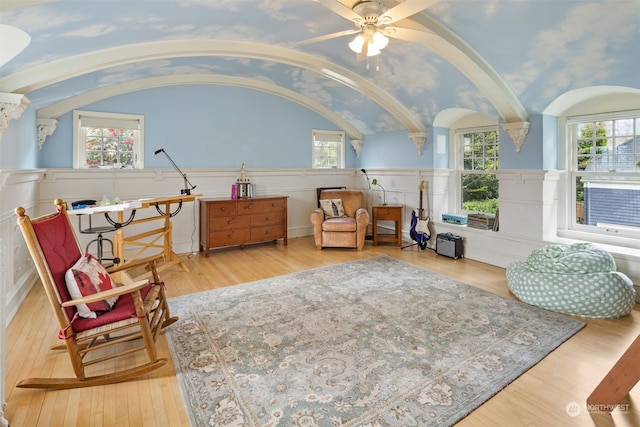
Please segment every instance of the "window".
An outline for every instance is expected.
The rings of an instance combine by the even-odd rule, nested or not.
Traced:
[[[312,133],[312,168],[344,168],[345,146],[345,136],[344,132],[336,131],[326,131],[314,130]]]
[[[143,168],[143,154],[144,150],[143,137],[144,116],[134,115],[80,111],[74,111],[74,168]]]
[[[499,182],[495,173],[499,165],[499,142],[498,131],[494,126],[490,128],[470,129],[460,129],[456,133],[461,151],[460,159],[462,163],[460,166],[461,210],[471,212],[496,213],[498,208]]]
[[[573,117],[567,119],[569,146],[571,150],[571,175],[572,189],[569,202],[573,219],[570,223],[570,229],[607,235],[637,238],[640,234],[640,142],[640,111]]]

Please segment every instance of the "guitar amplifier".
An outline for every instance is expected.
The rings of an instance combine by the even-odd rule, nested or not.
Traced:
[[[441,233],[436,235],[436,250],[437,254],[446,256],[451,258],[456,259],[463,257],[463,238],[459,236],[455,235],[451,233]]]

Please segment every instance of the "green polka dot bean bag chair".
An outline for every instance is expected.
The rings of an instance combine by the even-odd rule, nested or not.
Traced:
[[[565,246],[549,246],[533,251],[525,262],[515,262],[509,265],[506,271],[509,290],[521,301],[549,310],[579,316],[597,318],[614,318],[628,315],[635,304],[636,292],[630,279],[622,273],[616,271],[615,261],[610,253],[591,244],[581,243]]]

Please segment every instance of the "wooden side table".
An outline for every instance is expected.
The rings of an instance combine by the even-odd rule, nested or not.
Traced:
[[[398,246],[402,246],[402,205],[374,205],[372,206],[373,214],[372,226],[373,238],[373,243],[374,247],[379,242],[395,242]],[[379,221],[395,221],[395,234],[379,234],[377,223]]]

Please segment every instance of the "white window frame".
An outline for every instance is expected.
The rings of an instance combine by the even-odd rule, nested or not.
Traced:
[[[86,136],[85,129],[82,125],[82,119],[89,120],[94,127],[121,128],[134,129],[133,166],[134,169],[144,169],[144,115],[114,113],[74,110],[73,115],[73,167],[76,169],[87,169],[92,168],[86,164]],[[106,165],[99,168],[113,168],[113,165]]]
[[[567,197],[566,201],[568,208],[566,210],[568,217],[566,218],[567,232],[559,231],[559,235],[598,243],[613,244],[627,246],[626,242],[628,238],[632,244],[640,238],[640,231],[633,227],[611,224],[604,224],[600,226],[577,224],[576,182],[577,176],[592,176],[614,178],[631,178],[640,182],[640,172],[579,171],[577,163],[577,146],[578,140],[575,129],[578,123],[617,120],[621,120],[640,117],[640,109],[622,112],[580,115],[566,117],[565,130],[566,134],[567,166],[567,184],[570,191],[566,192]],[[640,133],[640,120],[636,124],[636,138]]]
[[[489,172],[481,173],[483,172],[472,171],[464,169],[464,142],[463,138],[465,134],[473,133],[496,132],[499,139],[499,130],[497,125],[488,125],[466,128],[456,128],[453,133],[454,140],[456,145],[456,157],[455,168],[457,172],[455,181],[457,190],[455,193],[455,211],[463,214],[476,213],[475,211],[464,210],[462,206],[463,204],[462,177],[463,174],[468,173],[489,174]],[[492,174],[497,176],[499,170],[499,166]]]
[[[321,169],[327,169],[334,168],[341,169],[345,168],[345,132],[341,131],[315,130],[312,130],[312,148],[311,152],[312,156],[311,161],[312,168]],[[315,149],[316,141],[329,142],[337,143],[338,146],[336,150],[337,158],[335,159],[337,164],[336,166],[316,166],[316,151]]]

